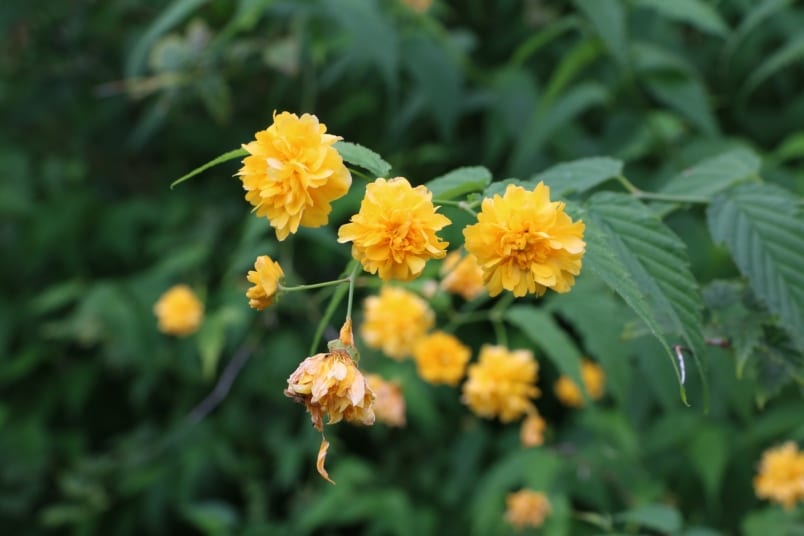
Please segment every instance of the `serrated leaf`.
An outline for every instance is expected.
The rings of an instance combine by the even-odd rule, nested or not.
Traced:
[[[704,346],[701,311],[703,306],[698,285],[690,270],[685,244],[643,204],[626,194],[603,192],[591,197],[586,204],[588,216],[587,229],[596,228],[588,240],[587,263],[591,252],[592,269],[617,292],[621,294],[657,337],[670,356],[674,369],[682,376],[670,345],[681,344],[691,351],[701,373],[699,359]],[[611,251],[607,256],[601,249]]]
[[[339,141],[334,146],[341,156],[344,161],[367,170],[376,177],[387,178],[392,166],[384,160],[375,152],[361,145],[349,142]]]
[[[791,40],[785,45],[763,61],[761,65],[754,71],[745,83],[741,91],[741,97],[746,98],[763,82],[781,70],[790,65],[801,61],[804,56],[804,35],[800,35],[796,38]]]
[[[244,149],[240,148],[229,151],[198,167],[173,182],[170,186],[171,189],[210,168],[228,161],[245,156],[249,153]]]
[[[665,193],[694,196],[709,197],[737,183],[758,177],[761,163],[759,158],[754,152],[744,148],[736,148],[705,160],[688,169],[683,171],[668,181],[661,190]]]
[[[636,524],[642,527],[651,529],[666,533],[675,533],[681,529],[682,521],[681,516],[677,510],[669,506],[661,504],[652,504],[635,508],[621,513],[614,516],[614,519],[619,522],[629,524]]]
[[[729,28],[720,15],[712,6],[700,0],[637,0],[637,5],[653,9],[666,18],[689,24],[704,32],[723,37],[729,32]]]
[[[551,190],[551,197],[563,197],[570,193],[582,193],[622,174],[623,161],[608,157],[590,157],[556,165],[532,178],[530,182],[535,184],[542,180]]]
[[[487,168],[480,166],[474,166],[470,167],[463,167],[453,170],[442,176],[432,179],[424,185],[432,192],[434,198],[444,199],[449,200],[464,196],[470,193],[482,191],[491,183],[492,177],[491,173]]]
[[[581,376],[581,353],[572,340],[549,313],[528,305],[517,305],[509,308],[505,316],[506,320],[520,329],[523,334],[527,337],[543,351],[563,375],[569,376],[579,386],[585,385]],[[581,387],[585,397],[585,388]]]
[[[778,315],[800,349],[804,347],[804,271],[804,222],[791,193],[775,186],[764,184],[746,184],[737,186],[719,195],[708,209],[707,215],[710,231],[716,243],[725,243],[741,273],[747,277],[755,294],[766,303],[770,311]]]

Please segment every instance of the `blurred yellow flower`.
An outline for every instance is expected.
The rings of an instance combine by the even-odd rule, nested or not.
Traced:
[[[267,255],[258,256],[255,262],[255,270],[248,272],[247,280],[254,285],[246,291],[246,295],[249,300],[250,307],[258,310],[262,310],[270,306],[273,302],[278,289],[279,280],[284,277],[284,273],[278,262],[274,261]]]
[[[431,6],[433,4],[433,0],[403,0],[403,3],[409,8],[414,11],[418,13],[423,13],[427,11]]]
[[[780,504],[787,510],[791,510],[797,502],[804,501],[804,452],[800,452],[796,444],[792,441],[788,441],[776,447],[768,449],[764,452],[761,460],[758,474],[754,477],[754,486],[756,495],[760,498],[767,499]]]
[[[393,427],[404,427],[406,423],[405,406],[405,400],[399,385],[395,382],[387,381],[377,374],[367,374],[366,378],[369,386],[375,395],[374,410],[377,420]]]
[[[437,331],[417,341],[413,353],[420,377],[433,384],[445,384],[453,386],[457,385],[464,376],[466,365],[471,357],[471,352],[470,348],[461,343],[456,337],[448,333]]]
[[[461,295],[466,301],[471,300],[480,295],[486,292],[483,280],[483,272],[479,265],[475,256],[470,254],[462,257],[460,251],[453,251],[444,259],[441,271],[442,278],[441,287],[449,292]]]
[[[546,422],[535,409],[533,412],[526,416],[522,423],[520,430],[520,441],[523,447],[530,447],[541,446],[544,442],[544,434],[546,427]]]
[[[242,146],[249,154],[238,173],[246,191],[246,200],[255,207],[257,215],[268,219],[280,241],[298,230],[299,226],[318,227],[327,223],[332,201],[346,194],[351,184],[351,176],[340,155],[333,145],[340,137],[326,133],[326,126],[313,115],[304,113],[301,117],[291,113],[274,114],[273,124],[266,129],[255,134],[256,139]]]
[[[204,312],[204,306],[189,286],[181,284],[172,287],[160,296],[153,309],[158,321],[158,329],[164,333],[179,336],[189,335],[197,330],[203,320]]]
[[[581,373],[585,389],[589,397],[593,400],[599,400],[603,396],[605,389],[605,373],[601,367],[596,363],[588,360],[581,361]],[[558,399],[567,406],[579,408],[584,405],[584,400],[579,387],[571,378],[562,375],[557,381],[554,386],[554,391]]]
[[[535,385],[538,372],[538,364],[529,350],[518,350],[510,351],[504,347],[486,345],[481,348],[477,363],[469,366],[468,379],[463,386],[463,400],[476,415],[487,418],[499,417],[502,422],[510,422],[535,409],[530,399],[540,396],[540,391]]]
[[[320,353],[305,359],[291,375],[288,380],[288,386],[284,394],[305,405],[310,414],[314,426],[319,432],[323,430],[323,415],[328,417],[327,425],[337,423],[343,420],[369,425],[374,424],[375,416],[373,410],[374,394],[368,386],[366,380],[346,351],[335,350],[328,353]]]
[[[387,356],[400,360],[406,358],[411,354],[415,344],[433,326],[435,319],[434,314],[427,302],[415,294],[400,287],[382,286],[379,295],[367,297],[364,303],[364,319],[359,333],[370,348],[381,349]]]
[[[388,180],[381,178],[368,185],[359,212],[352,217],[350,222],[340,227],[338,237],[339,243],[352,242],[352,256],[359,261],[367,272],[378,275],[384,282],[393,279],[403,281],[411,280],[420,275],[424,268],[427,260],[443,258],[448,244],[437,237],[436,232],[452,222],[446,217],[437,213],[432,201],[432,194],[423,186],[412,187],[406,178],[397,177]]]
[[[548,287],[559,293],[568,292],[574,283],[575,277],[580,273],[585,244],[582,238],[585,227],[583,221],[573,222],[564,210],[564,203],[549,201],[549,188],[541,182],[531,192],[519,186],[509,184],[503,196],[497,195],[483,200],[477,223],[464,228],[465,247],[468,252],[475,255],[484,273],[484,281],[491,296],[497,296],[503,289],[511,291],[517,298],[532,292],[542,296]]]
[[[521,530],[528,527],[535,528],[541,527],[547,517],[551,511],[551,505],[545,493],[528,490],[522,490],[508,494],[506,501],[507,506],[505,516],[506,521],[510,524],[517,530]]]

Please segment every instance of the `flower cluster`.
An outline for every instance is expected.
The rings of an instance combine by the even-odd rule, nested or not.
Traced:
[[[203,320],[204,312],[203,304],[189,286],[181,284],[172,287],[163,294],[154,305],[154,312],[157,317],[159,330],[167,334],[179,336],[185,336],[193,333],[198,329]]]
[[[756,494],[759,498],[768,499],[782,505],[785,509],[790,510],[799,502],[804,502],[804,452],[799,451],[798,446],[792,441],[788,441],[778,446],[770,449],[763,453],[758,472],[754,479],[754,486]]]
[[[551,505],[549,500],[544,493],[530,490],[522,490],[509,494],[506,499],[506,505],[505,520],[517,530],[521,530],[527,528],[537,528],[542,526],[545,520],[551,511]]]
[[[518,186],[509,184],[503,196],[497,195],[483,200],[477,223],[464,228],[465,246],[468,252],[476,257],[483,272],[483,278],[491,296],[496,296],[507,289],[519,298],[531,292],[541,296],[549,288],[560,293],[568,292],[581,269],[581,260],[585,250],[583,238],[584,226],[582,222],[573,222],[565,212],[563,202],[550,202],[549,187],[540,182],[532,192]]]
[[[605,388],[605,373],[599,365],[589,360],[583,360],[581,363],[581,375],[583,382],[585,391],[591,400],[599,400],[603,396]],[[554,391],[558,399],[564,404],[570,407],[581,408],[584,404],[584,398],[578,385],[571,378],[562,375],[557,381],[554,386]]]

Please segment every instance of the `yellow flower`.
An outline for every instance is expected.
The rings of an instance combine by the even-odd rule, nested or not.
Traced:
[[[537,528],[541,526],[551,511],[551,505],[545,493],[528,490],[521,490],[507,495],[506,502],[507,507],[505,515],[505,519],[509,523],[517,530],[521,530],[527,527]]]
[[[158,329],[167,334],[181,336],[189,335],[197,330],[203,320],[204,312],[204,306],[189,286],[183,284],[174,286],[160,296],[153,309],[158,321]]]
[[[432,194],[423,186],[412,187],[406,178],[397,177],[389,180],[378,178],[374,183],[368,184],[359,212],[351,218],[350,222],[341,226],[338,235],[338,243],[352,242],[352,254],[362,265],[365,271],[373,274],[378,273],[380,278],[385,281],[393,279],[403,281],[411,280],[421,274],[428,259],[443,259],[448,244],[439,240],[435,233],[450,223],[449,218],[437,213],[432,201]]]
[[[383,286],[378,296],[368,297],[364,303],[364,320],[360,330],[361,336],[369,347],[380,349],[388,356],[400,360],[410,355],[416,342],[434,325],[434,314],[427,302],[411,292],[399,287]]]
[[[797,445],[792,441],[788,441],[778,447],[769,449],[764,452],[761,460],[758,474],[754,477],[754,486],[756,495],[760,498],[768,499],[778,503],[788,510],[792,509],[798,501],[804,501],[804,453],[799,451]]]
[[[483,280],[483,272],[478,263],[477,258],[473,255],[467,255],[462,258],[460,252],[454,251],[449,254],[444,260],[441,270],[441,274],[443,278],[441,285],[446,291],[461,295],[466,301],[471,300],[482,294],[486,291]]]
[[[273,302],[278,289],[279,280],[284,277],[284,273],[278,262],[274,261],[267,255],[258,256],[255,262],[255,270],[248,272],[247,280],[254,285],[246,291],[246,295],[249,300],[250,307],[258,310],[262,310],[270,306]]]
[[[445,332],[437,331],[423,338],[415,345],[413,354],[416,362],[419,375],[425,380],[434,384],[445,384],[453,386],[457,385],[464,376],[466,365],[471,357],[471,349],[464,345],[454,336]]]
[[[376,374],[367,374],[366,378],[369,386],[375,395],[374,410],[377,420],[393,427],[404,427],[406,423],[405,408],[405,400],[400,387],[397,383],[384,380],[382,377]]]
[[[530,447],[541,446],[544,442],[544,432],[546,428],[546,423],[539,413],[535,410],[523,420],[520,430],[520,441],[523,447]]]
[[[605,386],[605,373],[599,365],[589,360],[583,360],[581,364],[581,374],[586,392],[592,400],[598,400],[603,397]],[[561,376],[555,384],[554,391],[558,399],[567,406],[578,408],[584,406],[584,400],[579,387],[573,380],[566,376]]]
[[[291,375],[288,380],[288,386],[284,393],[298,402],[303,403],[310,413],[313,424],[317,430],[323,431],[323,415],[328,417],[327,425],[337,423],[343,420],[369,425],[374,424],[375,416],[373,410],[374,394],[368,386],[366,380],[346,351],[342,350],[334,350],[329,353],[320,353],[305,359]]]
[[[483,200],[477,223],[464,228],[465,247],[468,252],[475,255],[484,273],[484,281],[491,296],[497,296],[503,289],[511,291],[517,298],[532,293],[542,296],[548,287],[561,294],[569,291],[581,269],[581,260],[585,250],[585,243],[582,238],[585,227],[583,221],[573,222],[564,210],[564,203],[549,201],[549,188],[541,182],[531,192],[519,186],[509,184],[503,196],[496,195]]]
[[[246,200],[255,207],[257,215],[268,219],[280,241],[298,230],[299,226],[318,227],[327,223],[331,208],[330,203],[346,194],[351,184],[351,176],[340,155],[333,145],[340,137],[326,133],[326,126],[313,115],[305,114],[299,117],[291,112],[274,113],[274,123],[265,130],[256,133],[255,140],[241,146],[250,154],[243,161],[243,165],[238,173],[246,191]]]
[[[535,385],[538,372],[538,364],[529,350],[508,351],[505,347],[485,345],[480,351],[478,363],[469,366],[468,379],[463,386],[463,400],[476,415],[487,418],[497,417],[504,422],[510,422],[535,409],[530,399],[540,396],[540,391]]]

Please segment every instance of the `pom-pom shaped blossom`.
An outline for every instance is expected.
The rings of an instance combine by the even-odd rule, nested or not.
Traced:
[[[481,348],[477,364],[470,365],[467,380],[463,386],[463,400],[476,415],[486,418],[498,417],[502,422],[510,422],[536,409],[530,400],[541,394],[535,384],[538,372],[538,364],[530,351],[524,349],[511,351],[502,346],[494,346],[486,345]]]
[[[432,201],[432,193],[423,186],[412,187],[406,178],[398,177],[387,180],[381,177],[368,185],[358,213],[351,217],[350,223],[340,226],[338,237],[340,243],[352,242],[352,256],[362,264],[365,271],[378,275],[384,281],[392,280],[409,281],[420,275],[428,259],[439,259],[445,256],[448,243],[440,240],[435,233],[452,222],[445,216],[437,213]]]
[[[530,447],[541,446],[544,442],[544,434],[546,427],[546,422],[537,411],[533,411],[522,422],[520,430],[520,442],[523,447]]]
[[[527,528],[540,528],[551,511],[551,505],[545,493],[528,490],[521,490],[507,495],[506,500],[506,505],[505,520],[517,530],[521,530]]]
[[[496,296],[506,289],[519,298],[529,293],[543,295],[547,288],[560,293],[568,292],[580,272],[585,246],[583,239],[584,225],[582,221],[574,222],[565,212],[563,202],[550,202],[549,187],[540,182],[532,192],[519,186],[509,185],[502,196],[498,195],[483,200],[477,223],[464,228],[465,247],[468,252],[476,256],[484,275],[484,281],[491,296]]]
[[[754,479],[754,488],[757,496],[781,504],[785,509],[790,510],[800,501],[804,501],[804,453],[799,451],[797,445],[792,441],[788,441],[778,446],[767,450],[763,453],[758,472]]]
[[[274,261],[267,255],[258,256],[255,262],[255,270],[248,271],[247,280],[254,285],[246,291],[246,295],[249,300],[250,307],[258,310],[262,310],[270,306],[273,302],[279,287],[279,281],[284,277],[284,273],[278,262]]]
[[[441,287],[448,292],[460,295],[466,300],[471,300],[486,292],[483,279],[483,272],[478,263],[477,258],[473,255],[468,255],[462,256],[459,251],[453,251],[444,259],[441,271],[442,278]]]
[[[197,330],[203,320],[204,312],[204,306],[190,287],[181,283],[172,287],[160,296],[153,309],[158,321],[158,329],[164,333],[179,336],[185,336],[191,334]]]
[[[406,423],[406,409],[405,400],[400,387],[397,383],[387,380],[376,374],[367,374],[366,377],[369,387],[375,393],[374,411],[377,421],[382,422],[392,427],[404,427]]]
[[[457,385],[464,376],[466,365],[471,357],[471,352],[470,348],[461,343],[456,337],[448,333],[437,331],[419,340],[414,349],[414,357],[420,377],[433,384],[445,384],[453,386]]]
[[[367,297],[364,303],[364,318],[360,330],[361,337],[369,347],[382,350],[387,356],[400,360],[410,356],[417,341],[431,329],[435,321],[435,316],[428,303],[417,295],[400,287],[382,286],[379,295]]]
[[[588,360],[581,361],[581,374],[585,390],[590,399],[595,400],[599,400],[603,396],[605,389],[605,373],[601,367],[595,362]],[[578,385],[571,378],[562,375],[557,381],[554,386],[554,391],[558,399],[567,406],[579,408],[584,405],[584,398]]]
[[[333,145],[340,137],[326,133],[326,126],[313,115],[304,114],[300,117],[293,113],[283,112],[274,115],[274,123],[265,130],[255,133],[255,140],[241,146],[249,153],[238,173],[246,193],[245,199],[255,207],[257,215],[268,219],[280,241],[297,232],[299,226],[318,227],[327,223],[332,201],[346,194],[351,184],[351,176],[340,155]]]

